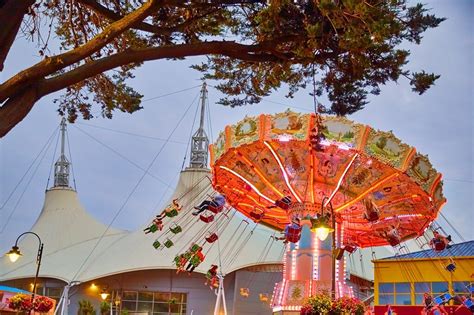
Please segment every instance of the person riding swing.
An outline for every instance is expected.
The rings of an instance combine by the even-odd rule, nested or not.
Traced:
[[[430,240],[429,245],[436,251],[441,251],[445,249],[448,249],[452,246],[448,244],[451,242],[451,234],[446,237],[442,235],[437,231],[433,231],[433,238]]]
[[[301,236],[301,232],[302,228],[300,223],[300,219],[297,217],[293,217],[291,221],[291,223],[287,224],[284,231],[284,236],[275,238],[275,240],[284,240],[284,244],[289,242],[294,243],[298,242]]]
[[[379,220],[380,216],[380,211],[378,208],[371,199],[367,198],[363,201],[364,207],[365,205],[364,219],[368,221],[369,222],[374,222]]]
[[[163,227],[163,224],[162,219],[156,218],[155,218],[152,223],[152,224],[148,226],[148,227],[144,229],[145,234],[152,233],[154,233],[159,230],[160,231],[162,231]]]
[[[213,264],[206,274],[206,280],[205,285],[210,284],[210,289],[213,289],[218,287],[219,285],[219,280],[217,276],[217,272],[218,266]]]
[[[182,206],[178,203],[178,199],[174,199],[172,202],[172,204],[168,205],[160,214],[155,217],[158,219],[162,219],[166,217],[166,216],[171,217],[177,216],[179,212],[182,208]]]
[[[205,200],[198,206],[193,207],[197,210],[191,213],[195,216],[206,210],[209,210],[210,207],[219,208],[225,207],[224,206],[226,202],[225,195],[226,194],[217,194],[209,200]]]

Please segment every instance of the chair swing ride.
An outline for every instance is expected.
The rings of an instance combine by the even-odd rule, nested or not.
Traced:
[[[419,237],[429,229],[446,201],[442,192],[441,175],[432,166],[427,157],[416,152],[415,148],[403,143],[390,132],[377,131],[366,125],[355,123],[345,118],[312,114],[301,114],[289,111],[272,115],[263,114],[256,117],[246,117],[235,125],[227,126],[215,143],[210,145],[212,187],[226,198],[226,207],[210,209],[198,219],[210,227],[218,216],[227,216],[231,208],[236,210],[254,222],[285,233],[283,237],[286,248],[283,260],[283,280],[276,285],[270,301],[274,309],[287,310],[297,310],[305,298],[318,292],[331,291],[334,297],[352,296],[351,288],[345,284],[344,277],[346,261],[342,259],[345,251],[351,254],[359,248],[375,247],[388,245],[398,247],[404,241]],[[196,251],[204,246],[192,244],[180,261],[179,257],[174,260],[179,271],[184,262],[192,261]],[[441,235],[431,241],[432,250],[443,251],[451,240]],[[209,229],[202,243],[212,245],[225,229]],[[172,239],[167,239],[163,244],[157,240],[153,245],[156,249],[173,246]],[[186,229],[174,224],[169,229],[173,235]],[[209,282],[218,288],[219,280],[209,278]],[[248,288],[243,288],[244,294],[248,296]],[[194,258],[194,265],[202,262]]]

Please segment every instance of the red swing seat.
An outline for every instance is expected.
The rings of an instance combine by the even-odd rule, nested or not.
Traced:
[[[255,221],[259,221],[263,218],[264,214],[264,213],[265,212],[261,211],[252,210],[249,214],[251,218],[255,220]]]
[[[373,211],[369,213],[367,219],[369,222],[373,222],[379,220],[379,213],[375,211]]]
[[[208,210],[209,210],[215,214],[217,214],[221,212],[222,212],[222,211],[224,207],[222,206],[214,207],[216,206],[209,205]]]
[[[446,244],[441,240],[433,240],[433,249],[436,251],[441,251],[445,249],[446,248]]]
[[[395,246],[400,244],[401,240],[399,238],[390,236],[387,239],[387,240],[391,246]]]
[[[344,250],[351,254],[355,252],[357,249],[357,247],[352,245],[345,245]]]
[[[293,243],[295,243],[299,241],[301,237],[301,232],[302,228],[300,227],[297,228],[293,227],[289,227],[286,235],[285,236],[287,241]]]
[[[214,215],[204,216],[206,215],[200,215],[200,220],[206,223],[209,223],[214,221]]]
[[[211,234],[204,239],[209,243],[212,243],[216,241],[218,239],[218,235],[215,233],[213,233]]]
[[[275,203],[275,205],[281,208],[281,209],[288,210],[290,206],[289,204],[284,202],[280,200],[277,200]]]

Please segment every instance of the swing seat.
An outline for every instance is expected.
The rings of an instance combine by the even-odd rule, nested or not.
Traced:
[[[151,233],[155,233],[158,229],[158,226],[155,224],[153,224],[149,226],[149,230]]]
[[[181,232],[182,232],[182,230],[181,226],[177,225],[174,226],[169,228],[170,230],[173,234],[177,234]]]
[[[264,216],[264,212],[259,212],[254,210],[249,213],[250,217],[256,221],[260,221],[263,217]]]
[[[302,228],[301,227],[297,228],[293,227],[289,227],[286,235],[286,239],[288,242],[295,243],[299,241],[301,237],[301,232]]]
[[[208,271],[206,274],[206,279],[210,280],[214,277],[216,276],[212,274],[210,274],[212,273]]]
[[[183,258],[187,261],[191,258],[193,254],[189,252],[186,252],[184,253],[182,258]]]
[[[393,237],[388,237],[388,240],[387,238],[388,243],[392,246],[396,246],[400,244],[401,240],[399,238]]]
[[[350,245],[346,245],[344,248],[344,250],[351,254],[355,252],[357,249],[357,247],[355,246]]]
[[[445,249],[446,248],[446,244],[443,241],[439,240],[433,240],[433,247],[435,251],[441,251]]]
[[[178,214],[178,210],[174,208],[173,209],[165,214],[166,216],[171,218],[177,216]]]
[[[158,249],[161,245],[161,243],[157,240],[156,239],[153,243],[153,247],[156,249]]]
[[[244,297],[248,297],[249,295],[249,289],[247,288],[240,288],[240,295]]]
[[[181,260],[182,256],[181,258],[178,254],[178,256],[175,256],[174,260],[173,260],[176,266],[179,267],[180,267],[181,263],[180,265]]]
[[[216,233],[212,233],[212,234],[206,237],[205,239],[208,243],[212,243],[216,241],[218,239],[218,235]]]
[[[280,200],[277,200],[275,203],[275,205],[281,208],[281,209],[288,210],[290,206],[289,204],[284,202]]]
[[[196,267],[203,261],[196,255],[192,257],[190,261],[190,265],[191,264]]]
[[[367,217],[368,222],[372,222],[380,220],[379,219],[379,213],[375,211],[371,211]]]
[[[209,205],[208,210],[209,210],[215,214],[217,214],[221,212],[222,212],[222,211],[224,207],[222,206],[214,207],[216,206]]]
[[[191,253],[193,253],[193,254],[197,252],[201,247],[197,244],[193,244],[191,248],[190,249]]]
[[[164,242],[164,246],[167,248],[169,248],[173,246],[175,244],[169,239],[168,239]]]
[[[200,215],[200,220],[206,223],[209,223],[214,221],[214,215],[204,216],[206,215]]]
[[[335,249],[333,254],[336,260],[341,260],[344,256],[344,248],[338,248],[336,249]]]
[[[259,296],[260,301],[264,302],[268,302],[269,298],[268,294],[264,293],[260,293]]]
[[[454,272],[456,269],[456,265],[453,263],[448,263],[450,264],[446,265],[445,269],[450,272]]]
[[[471,310],[473,310],[474,308],[474,304],[472,300],[468,299],[466,299],[463,303],[465,307],[466,307]]]

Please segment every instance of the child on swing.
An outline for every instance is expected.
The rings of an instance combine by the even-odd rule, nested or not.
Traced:
[[[159,230],[160,231],[162,231],[163,227],[163,224],[162,219],[156,218],[155,218],[152,223],[151,225],[144,229],[145,234],[152,233],[153,233]]]
[[[155,217],[158,219],[162,219],[168,215],[175,210],[178,212],[182,209],[182,206],[178,204],[178,199],[174,199],[172,202],[172,204],[168,205],[160,214]]]
[[[206,280],[205,285],[209,284],[208,283],[209,281],[210,287],[209,285],[210,289],[217,288],[219,284],[219,280],[217,276],[217,272],[218,266],[213,264],[211,267],[207,272],[206,276]]]

